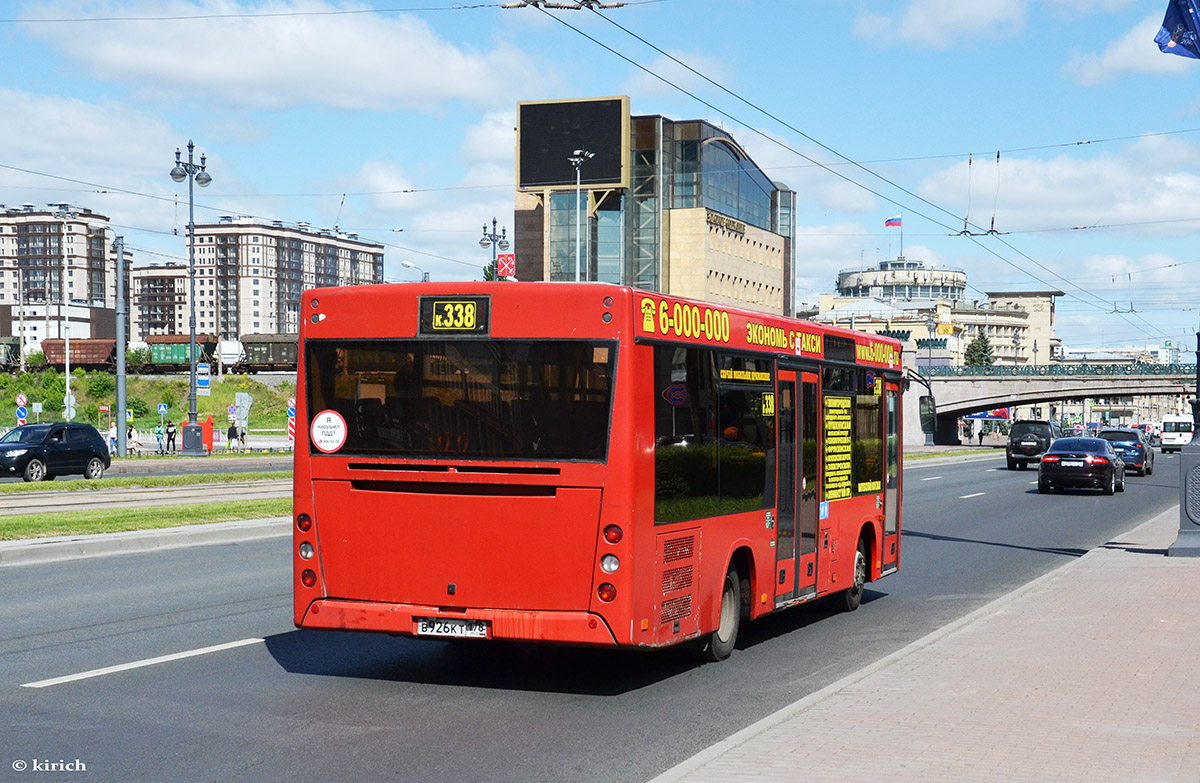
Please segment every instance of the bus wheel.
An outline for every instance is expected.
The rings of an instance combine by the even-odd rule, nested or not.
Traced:
[[[742,606],[740,577],[735,567],[731,566],[724,579],[721,602],[719,625],[716,631],[709,635],[701,650],[701,659],[712,662],[720,661],[729,657],[734,649],[740,624]]]
[[[849,588],[836,595],[834,599],[836,607],[843,611],[850,612],[856,610],[861,602],[863,591],[867,578],[867,558],[864,542],[860,541],[856,552],[854,568],[854,584]]]

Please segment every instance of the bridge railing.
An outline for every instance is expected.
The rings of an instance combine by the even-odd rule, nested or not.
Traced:
[[[927,377],[942,378],[965,377],[1053,377],[1076,376],[1179,376],[1189,378],[1196,378],[1196,366],[1192,364],[1173,364],[1073,365],[1051,364],[1047,365],[1019,366],[949,366],[917,367],[918,371]]]

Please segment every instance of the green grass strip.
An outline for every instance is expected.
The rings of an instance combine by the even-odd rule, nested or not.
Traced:
[[[293,501],[289,498],[270,499],[149,507],[112,509],[5,516],[0,516],[0,540],[12,540],[48,537],[121,532],[283,516],[291,516]]]
[[[292,470],[279,471],[263,471],[238,473],[186,474],[166,476],[108,476],[96,481],[81,479],[31,483],[10,483],[0,484],[0,495],[33,492],[98,490],[132,488],[149,488],[236,483],[288,479],[292,478]]]

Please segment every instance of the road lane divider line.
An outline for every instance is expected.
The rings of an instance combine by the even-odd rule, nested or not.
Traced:
[[[19,687],[32,688],[44,688],[121,672],[214,653],[265,642],[262,638],[250,638],[237,641],[121,664],[92,670],[70,675],[23,684]]]
[[[929,477],[921,479],[919,480],[923,481],[926,481],[942,479],[944,477],[940,476],[935,476],[933,477]]]
[[[971,494],[960,496],[960,499],[967,499],[976,497],[981,496],[987,494],[984,492],[979,492]]]

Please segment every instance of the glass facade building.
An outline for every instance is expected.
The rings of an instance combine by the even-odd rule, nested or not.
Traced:
[[[792,313],[793,247],[795,194],[784,185],[772,181],[725,131],[703,120],[674,121],[655,114],[630,117],[628,188],[582,186],[579,203],[586,213],[577,218],[577,195],[574,188],[518,190],[515,239],[519,279],[559,281],[590,280],[708,299],[703,292],[723,292],[728,301],[778,312]],[[577,277],[576,262],[577,249],[583,265]],[[577,248],[576,225],[584,227]]]

